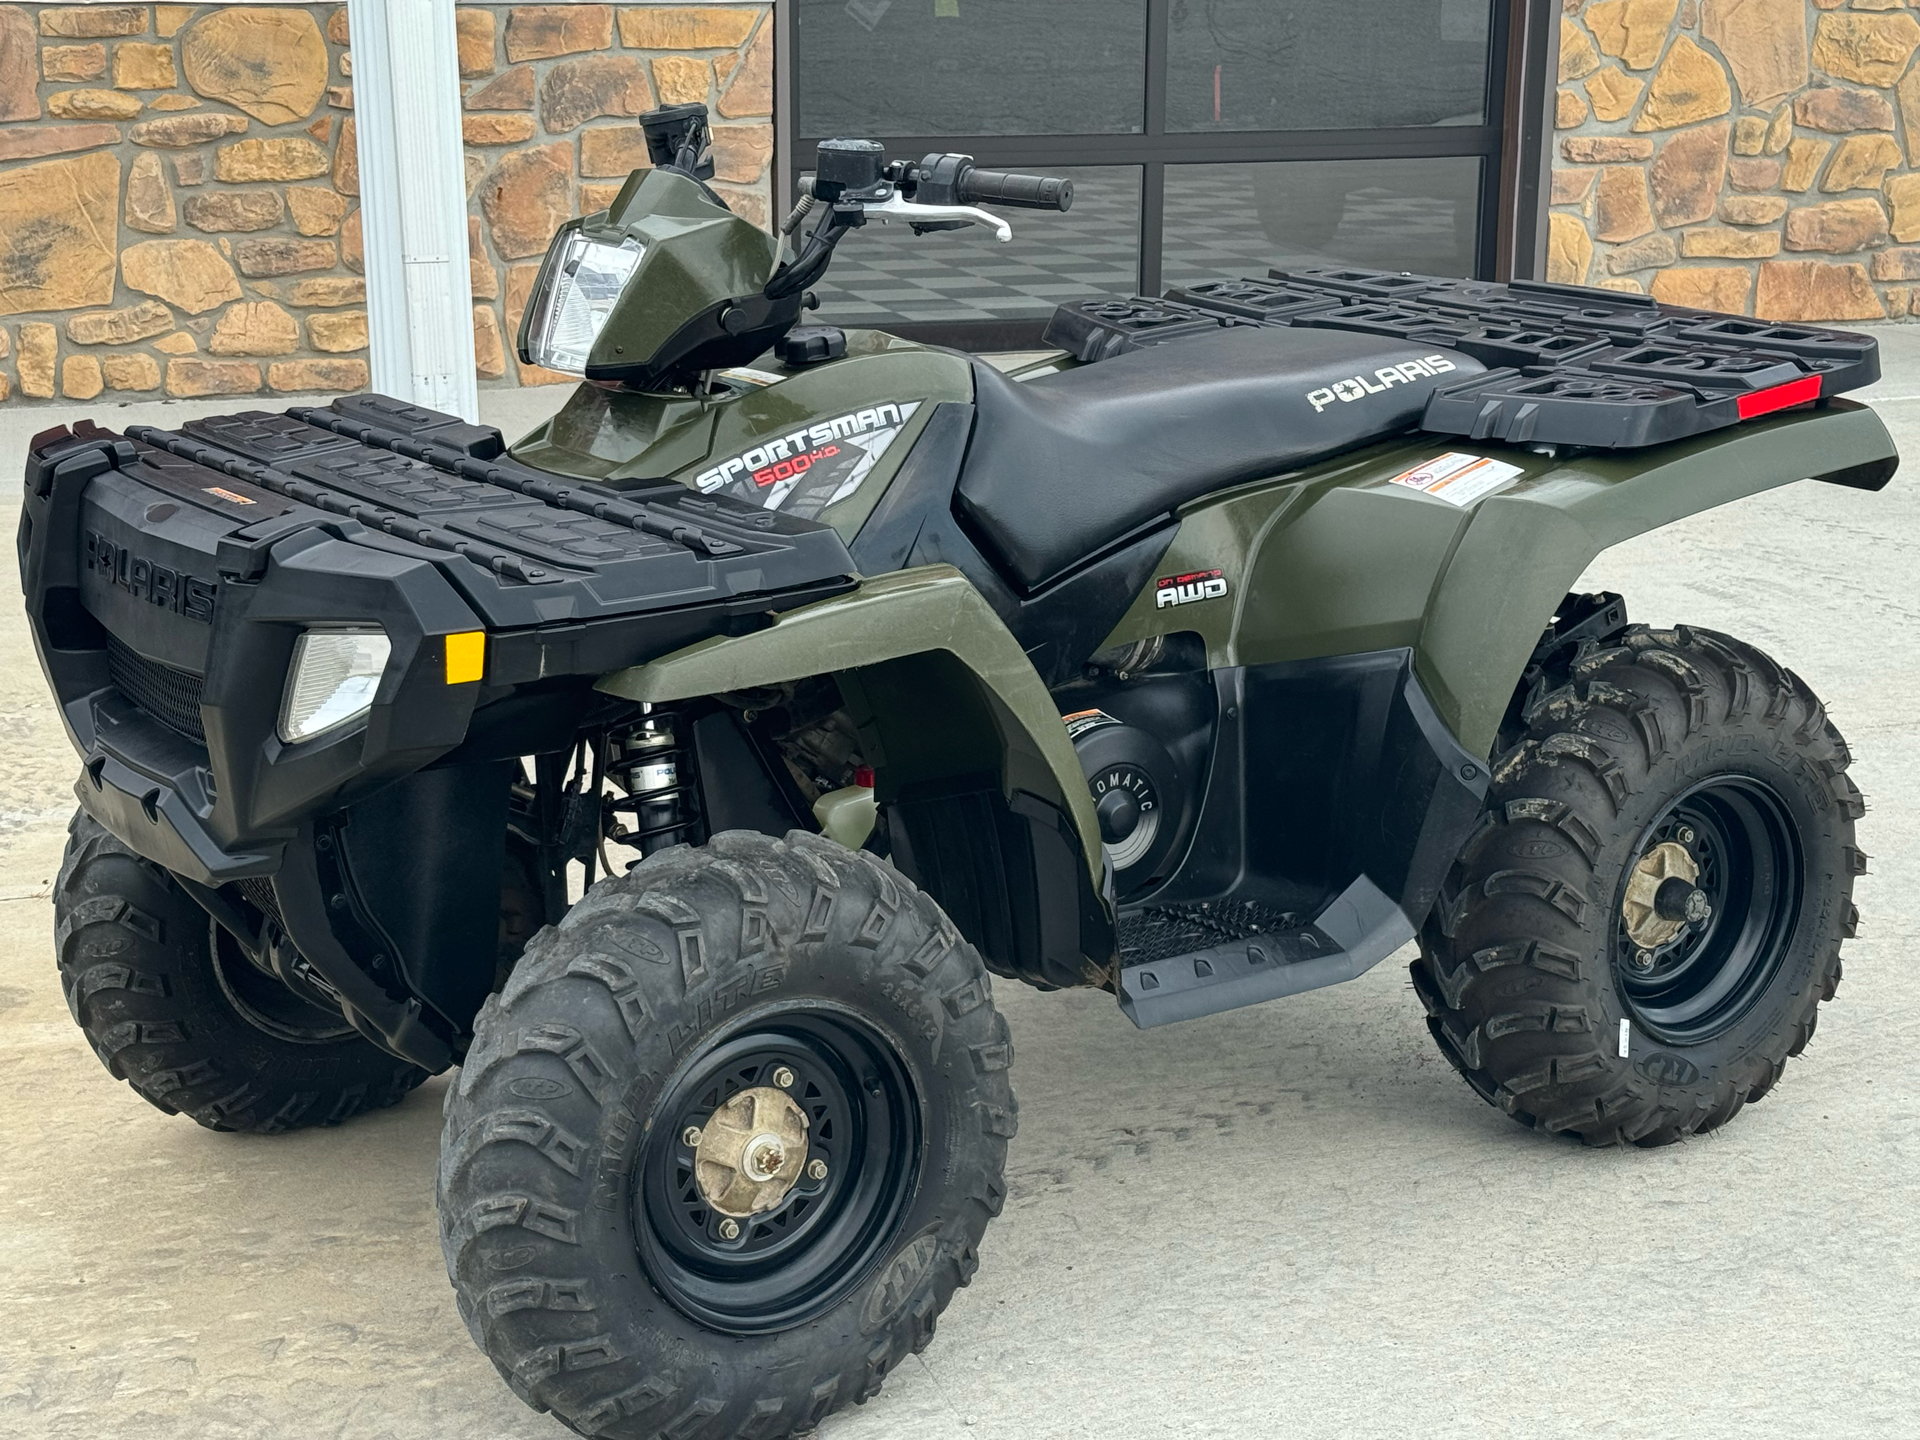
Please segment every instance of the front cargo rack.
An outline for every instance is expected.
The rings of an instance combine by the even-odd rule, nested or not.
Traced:
[[[1880,377],[1877,343],[1871,336],[1808,326],[1780,324],[1660,304],[1649,296],[1537,282],[1492,283],[1343,268],[1272,270],[1268,277],[1176,287],[1163,298],[1097,299],[1059,306],[1044,337],[1085,363],[1248,325],[1348,330],[1459,351],[1489,367],[1485,372],[1433,392],[1421,425],[1426,431],[1514,443],[1630,448],[1667,443],[1871,384]]]
[[[607,620],[715,603],[752,607],[759,596],[793,590],[804,600],[851,587],[854,567],[841,539],[830,527],[719,496],[704,496],[669,479],[629,482],[620,490],[539,470],[514,461],[498,431],[380,395],[361,394],[278,413],[252,411],[188,421],[175,431],[139,424],[127,428],[135,449],[114,462],[137,479],[206,506],[208,495],[224,498],[255,522],[221,544],[221,570],[247,579],[265,565],[267,551],[290,531],[314,523],[350,521],[361,541],[434,558],[491,630]]]

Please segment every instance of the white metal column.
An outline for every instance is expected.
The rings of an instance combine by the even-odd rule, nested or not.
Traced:
[[[372,378],[375,390],[477,421],[461,112],[454,0],[348,0]]]

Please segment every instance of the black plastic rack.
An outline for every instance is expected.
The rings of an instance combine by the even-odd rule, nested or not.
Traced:
[[[1084,363],[1247,325],[1342,329],[1461,351],[1490,368],[1433,394],[1421,423],[1427,431],[1514,443],[1629,448],[1663,444],[1871,384],[1880,377],[1877,341],[1864,334],[1764,321],[1664,305],[1648,296],[1537,282],[1492,283],[1353,269],[1271,270],[1269,277],[1175,287],[1163,298],[1096,299],[1060,306],[1044,337]]]
[[[221,568],[248,574],[264,568],[270,547],[302,525],[348,521],[359,541],[390,548],[395,541],[437,561],[491,629],[600,620],[752,597],[797,588],[809,597],[851,587],[854,565],[832,528],[719,496],[703,496],[669,479],[634,481],[622,490],[540,471],[512,459],[499,432],[373,393],[277,413],[254,411],[187,421],[176,432],[137,424],[126,431],[135,448],[112,461],[132,478],[205,506],[209,495],[240,493],[254,523],[221,543]]]

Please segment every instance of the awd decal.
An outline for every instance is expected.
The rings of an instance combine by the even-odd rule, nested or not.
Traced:
[[[704,493],[726,492],[750,503],[808,518],[854,493],[918,409],[920,401],[901,403],[891,402],[841,415],[772,439],[697,474],[695,484]]]
[[[1199,601],[1223,598],[1230,592],[1223,570],[1213,569],[1180,575],[1160,578],[1155,581],[1156,608],[1166,608]]]
[[[1410,384],[1421,378],[1430,378],[1456,370],[1455,364],[1444,356],[1435,354],[1375,370],[1371,379],[1363,375],[1339,381],[1330,387],[1312,390],[1306,397],[1318,415],[1335,402],[1349,403],[1360,400],[1371,394],[1378,394],[1397,384]]]

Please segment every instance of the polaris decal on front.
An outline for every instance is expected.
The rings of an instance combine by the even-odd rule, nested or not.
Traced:
[[[1339,381],[1332,386],[1313,390],[1306,397],[1318,415],[1336,402],[1351,403],[1373,394],[1379,394],[1398,384],[1410,384],[1421,378],[1430,378],[1456,370],[1455,364],[1444,356],[1434,354],[1376,370],[1371,380],[1363,375]]]
[[[217,591],[214,583],[154,562],[95,530],[86,530],[83,539],[83,568],[102,577],[107,583],[163,609],[201,623],[211,624]]]
[[[694,482],[702,494],[723,491],[754,504],[806,518],[855,493],[921,405],[918,401],[901,404],[890,402],[838,416],[777,437],[701,472]]]
[[[1199,601],[1223,598],[1229,593],[1228,583],[1220,568],[1175,576],[1163,577],[1156,580],[1156,608],[1166,608]]]

